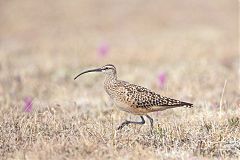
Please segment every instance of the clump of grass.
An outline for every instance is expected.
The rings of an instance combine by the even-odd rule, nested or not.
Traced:
[[[229,126],[234,127],[238,127],[240,125],[240,121],[239,117],[231,117],[233,118],[229,118],[228,121]]]

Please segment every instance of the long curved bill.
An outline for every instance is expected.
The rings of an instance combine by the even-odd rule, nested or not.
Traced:
[[[103,70],[100,68],[96,68],[98,69],[93,69],[85,71],[77,75],[74,79],[75,80],[80,76],[86,73],[93,72],[101,72]]]

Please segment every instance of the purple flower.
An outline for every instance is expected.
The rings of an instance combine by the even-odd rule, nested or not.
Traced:
[[[167,76],[165,72],[161,72],[158,74],[157,81],[158,87],[162,89],[163,88],[164,88],[166,81]]]
[[[32,110],[32,102],[33,102],[31,97],[25,97],[24,100],[24,112],[31,112]]]
[[[99,52],[97,52],[99,57],[103,58],[106,57],[109,51],[109,47],[108,43],[104,42],[102,43],[101,43],[97,50]]]
[[[218,105],[215,101],[215,103],[212,103],[210,106],[210,108],[214,110],[220,107]]]

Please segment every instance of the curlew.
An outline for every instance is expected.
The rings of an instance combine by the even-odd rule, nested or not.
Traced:
[[[117,76],[117,72],[115,66],[111,64],[107,64],[100,68],[95,69],[87,70],[77,75],[74,79],[75,80],[81,75],[91,72],[103,72],[105,75],[104,88],[107,93],[113,101],[116,106],[121,110],[131,113],[135,115],[139,115],[142,121],[130,121],[126,120],[117,128],[118,130],[129,124],[142,124],[146,123],[143,116],[146,116],[149,120],[153,130],[153,120],[148,114],[148,113],[157,111],[161,111],[177,107],[183,107],[183,106],[191,108],[193,104],[170,98],[163,96],[152,91],[146,88],[120,80],[118,80]]]

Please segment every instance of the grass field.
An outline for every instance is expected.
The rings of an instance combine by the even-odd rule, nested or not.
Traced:
[[[1,159],[51,159],[55,160],[64,159],[211,159],[240,159],[240,82],[239,77],[238,2],[226,0],[200,1],[195,0],[183,1],[174,0],[166,1],[145,1],[141,0],[123,1],[96,0],[66,1],[62,0],[44,1],[36,1],[32,0],[20,1],[0,1],[0,155]],[[126,119],[139,120],[139,117],[120,111],[112,104],[103,88],[104,75],[98,73],[82,76],[76,81],[72,80],[76,75],[85,69],[102,66],[109,63],[113,64],[117,67],[119,79],[147,87],[163,95],[194,103],[194,108],[178,108],[149,114],[154,118],[154,131],[150,132],[149,123],[141,126],[137,125],[130,125],[119,131],[116,130],[117,126]],[[165,79],[163,87],[159,87],[158,77],[160,73],[164,73]],[[23,108],[29,103],[31,108],[27,110]]]

